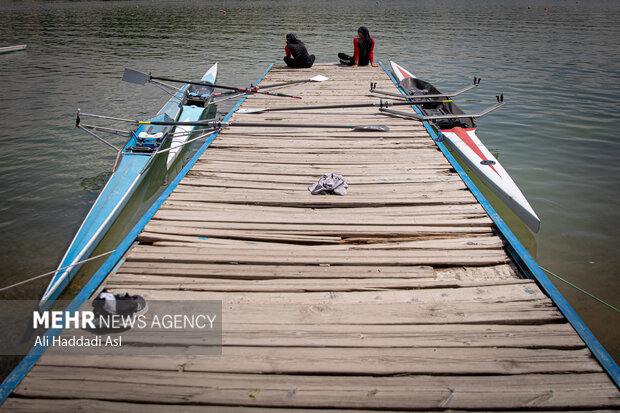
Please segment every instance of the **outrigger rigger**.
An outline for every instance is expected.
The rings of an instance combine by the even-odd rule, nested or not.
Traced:
[[[117,159],[113,173],[90,210],[67,250],[40,301],[39,307],[43,310],[49,309],[52,303],[67,287],[81,266],[80,262],[89,256],[104,236],[138,187],[158,154],[169,152],[168,164],[172,163],[178,154],[178,149],[185,143],[192,133],[202,134],[191,138],[192,141],[213,133],[213,129],[202,131],[194,131],[193,125],[174,129],[175,126],[141,125],[134,131],[125,131],[83,124],[81,117],[91,117],[123,121],[128,120],[78,112],[76,126],[102,141],[117,152]],[[195,121],[201,118],[212,101],[214,89],[204,83],[215,83],[217,72],[217,62],[202,76],[201,83],[185,84],[179,89],[159,82],[158,87],[167,87],[175,90],[172,97],[151,121],[173,121],[179,119],[187,121]],[[127,143],[121,150],[97,135],[98,131],[130,136]],[[165,147],[171,142],[171,146]]]
[[[417,78],[401,66],[394,62],[390,62],[394,73],[401,87],[406,93],[405,97],[420,111],[421,115],[396,111],[391,109],[379,108],[381,112],[408,117],[421,121],[428,121],[441,131],[443,136],[465,164],[534,232],[538,232],[540,225],[540,220],[527,200],[507,172],[476,135],[476,119],[499,108],[504,104],[503,95],[498,96],[496,104],[477,114],[466,114],[451,101],[445,100],[471,89],[480,83],[480,79],[474,78],[474,84],[452,94],[443,94],[429,83]],[[371,86],[371,91],[380,94],[403,97],[404,96],[376,90]]]

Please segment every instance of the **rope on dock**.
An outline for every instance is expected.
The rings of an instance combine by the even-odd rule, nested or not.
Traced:
[[[539,265],[539,267],[545,271],[546,272],[567,284],[572,287],[594,299],[614,310],[617,312],[620,312],[620,310],[617,308],[608,303],[579,287],[567,280],[561,277],[547,269]]]
[[[86,262],[94,260],[110,254],[116,250],[112,250],[107,252],[106,252],[90,258],[80,261],[68,266],[49,272],[39,275],[30,278],[8,286],[0,288],[0,292],[11,289],[20,285],[51,275],[63,270],[82,264]]]

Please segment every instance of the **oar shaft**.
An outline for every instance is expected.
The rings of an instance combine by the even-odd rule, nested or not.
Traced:
[[[220,85],[216,85],[209,82],[191,81],[185,80],[171,79],[173,78],[160,77],[150,76],[150,79],[152,79],[170,82],[195,85],[217,87],[223,89],[238,90],[241,88]]]
[[[267,85],[258,87],[255,88],[259,89],[264,89],[291,85],[310,82],[313,80],[307,79],[306,80],[292,81],[288,82],[284,82]]]
[[[209,120],[204,120],[200,121],[177,122],[173,121],[142,121],[138,124],[143,124],[165,126],[208,126],[216,128],[229,127],[280,127],[284,128],[297,127],[304,128],[302,127],[315,128],[319,127],[332,128],[352,128],[356,126],[344,125],[309,124],[274,123],[248,122],[225,122]]]
[[[331,109],[350,108],[377,107],[381,108],[386,107],[402,105],[411,105],[417,102],[403,101],[399,101],[397,102],[384,102],[349,104],[327,105],[301,106],[273,108],[248,109],[245,111],[239,110],[239,113],[252,113],[271,112],[282,111],[305,110]],[[433,101],[431,102],[418,102],[421,103],[447,103],[452,101]]]
[[[359,130],[388,132],[389,128],[385,126],[373,126],[345,125],[323,124],[302,124],[280,123],[243,122],[227,122],[208,120],[203,120],[201,121],[180,122],[170,121],[142,121],[138,124],[149,125],[172,126],[207,126],[218,129],[226,127],[257,127],[280,128],[335,128]]]
[[[282,97],[287,97],[301,99],[301,97],[276,92],[260,91],[256,87],[246,88],[237,87],[218,84],[214,84],[210,82],[196,82],[181,80],[159,77],[155,77],[151,76],[151,79],[188,84],[205,86],[209,86],[215,88],[224,89],[244,93],[254,93],[263,94]]]
[[[340,125],[318,124],[302,124],[280,123],[271,123],[249,122],[235,122],[233,123],[222,123],[222,126],[241,127],[262,127],[285,128],[289,128],[293,127],[300,128],[343,128],[348,129],[356,127],[352,125]]]

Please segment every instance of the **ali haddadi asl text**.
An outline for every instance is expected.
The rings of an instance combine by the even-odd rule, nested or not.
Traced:
[[[118,347],[122,346],[122,337],[120,336],[114,338],[110,336],[106,336],[105,342],[100,335],[92,338],[86,338],[82,336],[73,336],[69,338],[63,337],[51,337],[51,347],[103,347],[101,346],[110,347]],[[40,336],[36,338],[35,346],[50,347],[50,336]]]

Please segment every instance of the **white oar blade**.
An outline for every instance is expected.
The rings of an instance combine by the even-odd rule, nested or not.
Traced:
[[[317,82],[322,82],[328,80],[329,80],[329,78],[322,75],[318,75],[310,79],[310,81]]]
[[[143,85],[147,83],[147,82],[151,80],[149,75],[131,69],[125,68],[122,80],[131,83],[139,84]]]
[[[270,110],[267,108],[253,108],[255,109],[250,108],[248,109],[238,109],[236,112],[236,113],[241,114],[246,114],[259,113],[264,112]]]

